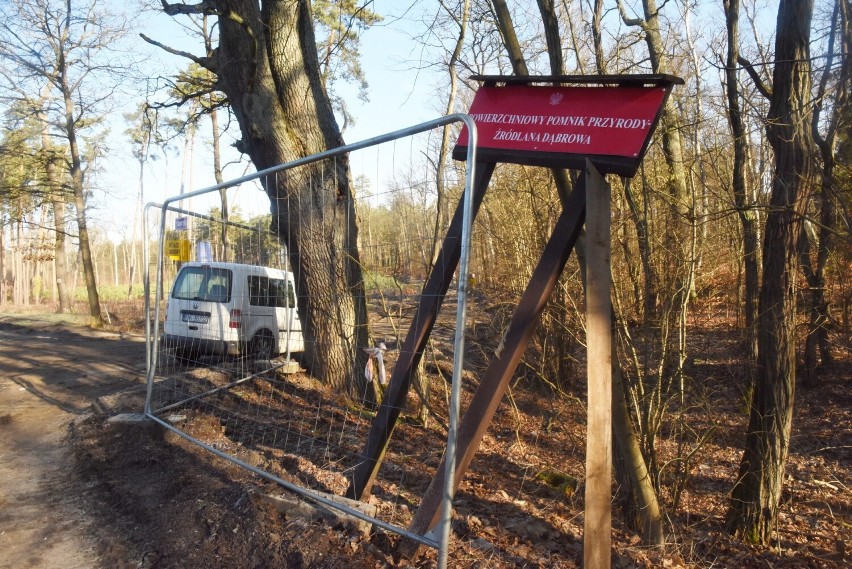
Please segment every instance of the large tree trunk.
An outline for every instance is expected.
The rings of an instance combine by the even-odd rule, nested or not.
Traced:
[[[242,132],[240,149],[248,154],[258,170],[343,145],[328,97],[321,84],[310,5],[307,0],[281,0],[259,3],[253,0],[221,0],[203,5],[219,16],[219,47],[212,59],[204,61],[217,76],[217,83],[229,100]],[[265,178],[264,186],[271,200],[273,227],[286,247],[295,272],[306,342],[305,359],[312,373],[326,383],[361,398],[367,387],[362,371],[367,357],[361,348],[369,345],[364,287],[357,245],[357,229],[348,160],[344,156]],[[169,14],[183,13],[195,8],[178,4],[163,4]]]
[[[745,449],[733,493],[727,523],[730,531],[747,542],[767,544],[776,521],[790,439],[795,383],[795,281],[798,265],[797,248],[811,175],[812,145],[810,126],[810,63],[809,42],[813,0],[781,0],[777,19],[775,61],[770,107],[767,118],[767,138],[775,153],[774,173],[764,241],[763,280],[760,292],[758,316],[758,355],[755,384]]]

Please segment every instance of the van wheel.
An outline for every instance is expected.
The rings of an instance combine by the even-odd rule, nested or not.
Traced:
[[[252,338],[249,348],[249,355],[255,359],[271,359],[274,354],[274,339],[271,333],[267,330],[261,330]]]

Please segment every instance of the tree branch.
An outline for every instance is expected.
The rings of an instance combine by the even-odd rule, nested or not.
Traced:
[[[171,16],[180,15],[192,15],[201,14],[212,15],[219,14],[214,1],[204,0],[196,4],[174,4],[161,0],[161,4],[165,13]]]
[[[144,33],[140,33],[140,37],[145,41],[171,54],[189,59],[204,68],[207,69],[213,73],[217,73],[214,59],[210,57],[199,57],[187,52],[167,46],[145,35]]]
[[[752,79],[758,91],[767,99],[771,99],[772,95],[771,89],[767,87],[754,67],[748,60],[741,56],[737,56],[737,61],[746,71]]]
[[[617,0],[618,11],[624,24],[628,26],[638,26],[644,30],[645,26],[645,21],[641,18],[631,18],[627,16],[626,10],[621,0]]]
[[[828,81],[831,76],[835,55],[835,43],[838,30],[838,22],[840,14],[840,5],[842,0],[837,0],[832,13],[825,67],[819,82],[812,115],[812,134],[816,144],[824,158],[830,160],[839,119],[841,113],[836,109],[843,109],[845,105],[847,92],[846,85],[847,74],[849,66],[845,64],[841,64],[835,97],[834,111],[827,122],[825,137],[820,131],[820,125],[822,121],[822,114],[827,96]],[[841,39],[841,56],[848,56],[844,52]]]

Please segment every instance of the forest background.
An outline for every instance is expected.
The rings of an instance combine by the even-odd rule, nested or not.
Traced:
[[[692,454],[705,442],[705,433],[691,431],[678,413],[690,407],[690,372],[701,355],[691,348],[703,322],[725,323],[741,338],[744,412],[750,419],[739,478],[735,479],[726,526],[749,543],[769,543],[781,501],[797,379],[812,386],[838,359],[848,358],[851,302],[850,196],[849,2],[632,2],[435,2],[408,6],[326,0],[312,4],[321,79],[347,142],[466,107],[477,87],[470,74],[525,74],[670,73],[686,80],[672,95],[641,172],[632,180],[613,178],[613,295],[625,411],[623,444],[635,446],[634,462],[625,469],[639,530],[652,542],[663,541],[663,511],[676,511]],[[242,173],[251,166],[236,151],[241,134],[205,66],[219,37],[216,19],[200,12],[176,25],[155,2],[138,13],[118,13],[118,3],[15,0],[3,4],[2,40],[4,125],[0,148],[0,304],[49,306],[65,313],[82,301],[93,327],[102,326],[106,301],[138,301],[141,288],[141,203]],[[480,217],[478,284],[495,303],[522,290],[571,180],[564,173],[509,166],[494,176],[487,214]],[[576,364],[572,352],[583,326],[574,300],[582,296],[581,284],[566,277],[545,314],[526,368],[538,381],[568,391]],[[392,233],[397,219],[411,219],[411,204],[400,201],[358,211],[364,230]],[[369,114],[370,104],[357,101],[397,93],[417,109],[396,122]],[[396,29],[407,41],[393,54],[366,48],[371,33]],[[659,436],[674,429],[683,435],[676,460],[660,460]],[[393,61],[394,84],[371,84],[370,67],[379,58]],[[414,251],[393,268],[401,277],[417,280],[424,268]],[[106,223],[96,204],[114,213],[116,201],[135,204],[122,225]],[[436,183],[433,196],[436,204],[460,190]],[[445,152],[433,161],[431,179],[442,180]],[[203,176],[191,165],[199,155],[211,156]],[[443,216],[438,206],[423,215]],[[404,103],[375,106],[408,109]]]

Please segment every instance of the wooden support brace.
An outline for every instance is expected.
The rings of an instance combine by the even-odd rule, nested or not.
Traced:
[[[460,259],[464,207],[463,196],[458,205],[435,264],[424,287],[418,307],[394,368],[379,410],[371,425],[361,462],[356,468],[345,496],[352,499],[361,500],[369,494],[384,455],[393,430],[403,407],[416,369],[421,359],[442,303]],[[475,171],[472,219],[476,216],[495,167],[495,163],[476,163]]]
[[[581,178],[569,198],[537,265],[494,357],[485,373],[459,426],[455,471],[453,483],[453,495],[457,489],[481,442],[528,344],[541,315],[582,229],[585,212],[586,198],[585,181]],[[421,504],[410,526],[410,530],[423,535],[435,525],[439,516],[439,508],[445,484],[445,456],[422,499]]]

